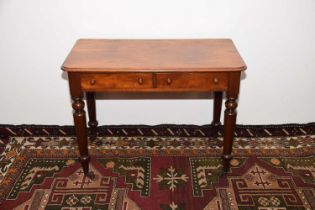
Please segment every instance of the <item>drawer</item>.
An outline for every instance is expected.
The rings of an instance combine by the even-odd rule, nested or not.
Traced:
[[[228,82],[228,74],[224,73],[159,73],[155,76],[157,76],[157,88],[161,90],[170,91],[176,90],[181,91],[196,91],[219,90],[227,90]]]
[[[119,90],[130,91],[134,90],[138,90],[152,88],[152,74],[148,73],[106,73],[102,74],[98,74],[86,75],[81,76],[81,86],[82,90],[86,91]]]

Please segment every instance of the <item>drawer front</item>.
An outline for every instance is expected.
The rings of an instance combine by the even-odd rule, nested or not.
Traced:
[[[228,82],[228,73],[157,73],[157,89],[168,91],[166,90],[172,91],[176,90],[181,91],[196,91],[219,90],[227,90]]]
[[[86,91],[119,90],[128,91],[146,89],[152,88],[152,74],[148,73],[106,73],[104,74],[99,74],[87,75],[81,76],[81,86],[82,90]]]

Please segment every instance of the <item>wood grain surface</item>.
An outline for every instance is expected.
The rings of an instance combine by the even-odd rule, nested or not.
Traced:
[[[79,39],[76,43],[62,66],[62,69],[69,72],[123,72],[127,71],[150,72],[155,72],[198,71],[202,72],[207,71],[242,71],[246,69],[246,66],[239,54],[231,39],[221,39],[161,40],[123,40],[89,39]]]

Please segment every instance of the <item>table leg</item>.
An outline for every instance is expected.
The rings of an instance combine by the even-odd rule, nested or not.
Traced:
[[[86,117],[84,109],[85,104],[84,103],[83,98],[83,94],[80,87],[80,78],[77,74],[68,73],[70,87],[71,97],[73,101],[72,103],[73,111],[74,109],[73,115],[76,135],[78,143],[80,156],[79,159],[83,169],[84,175],[89,177],[92,179],[94,178],[94,174],[93,172],[89,172],[89,165],[90,157],[88,153],[87,129],[86,124]]]
[[[90,132],[90,138],[92,141],[96,139],[97,133],[97,129],[98,121],[96,119],[96,114],[95,97],[95,93],[93,92],[87,92],[86,94],[87,104],[89,119],[88,126],[89,124]]]
[[[226,94],[227,99],[225,103],[225,107],[226,107],[224,114],[224,124],[223,145],[223,152],[222,156],[223,162],[223,174],[225,174],[229,171],[230,165],[230,161],[232,158],[232,154],[231,156],[232,151],[234,134],[236,123],[236,118],[237,114],[236,110],[237,106],[237,98],[239,90],[240,77],[240,73],[230,74],[229,84],[229,88]]]
[[[213,126],[217,126],[221,125],[220,119],[221,113],[222,101],[222,97],[223,93],[218,91],[217,91],[215,92],[214,93],[214,98],[213,115],[213,119],[212,124]]]

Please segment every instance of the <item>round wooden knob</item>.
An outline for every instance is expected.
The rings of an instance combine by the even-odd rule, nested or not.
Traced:
[[[172,82],[172,79],[171,78],[167,78],[167,83],[169,86]]]
[[[219,83],[219,79],[216,77],[214,77],[213,80],[214,83],[217,84]]]
[[[91,81],[90,79],[90,84],[93,85],[97,84],[96,83],[96,80],[92,79]]]
[[[142,78],[138,78],[138,84],[141,85],[143,84],[143,79]]]

